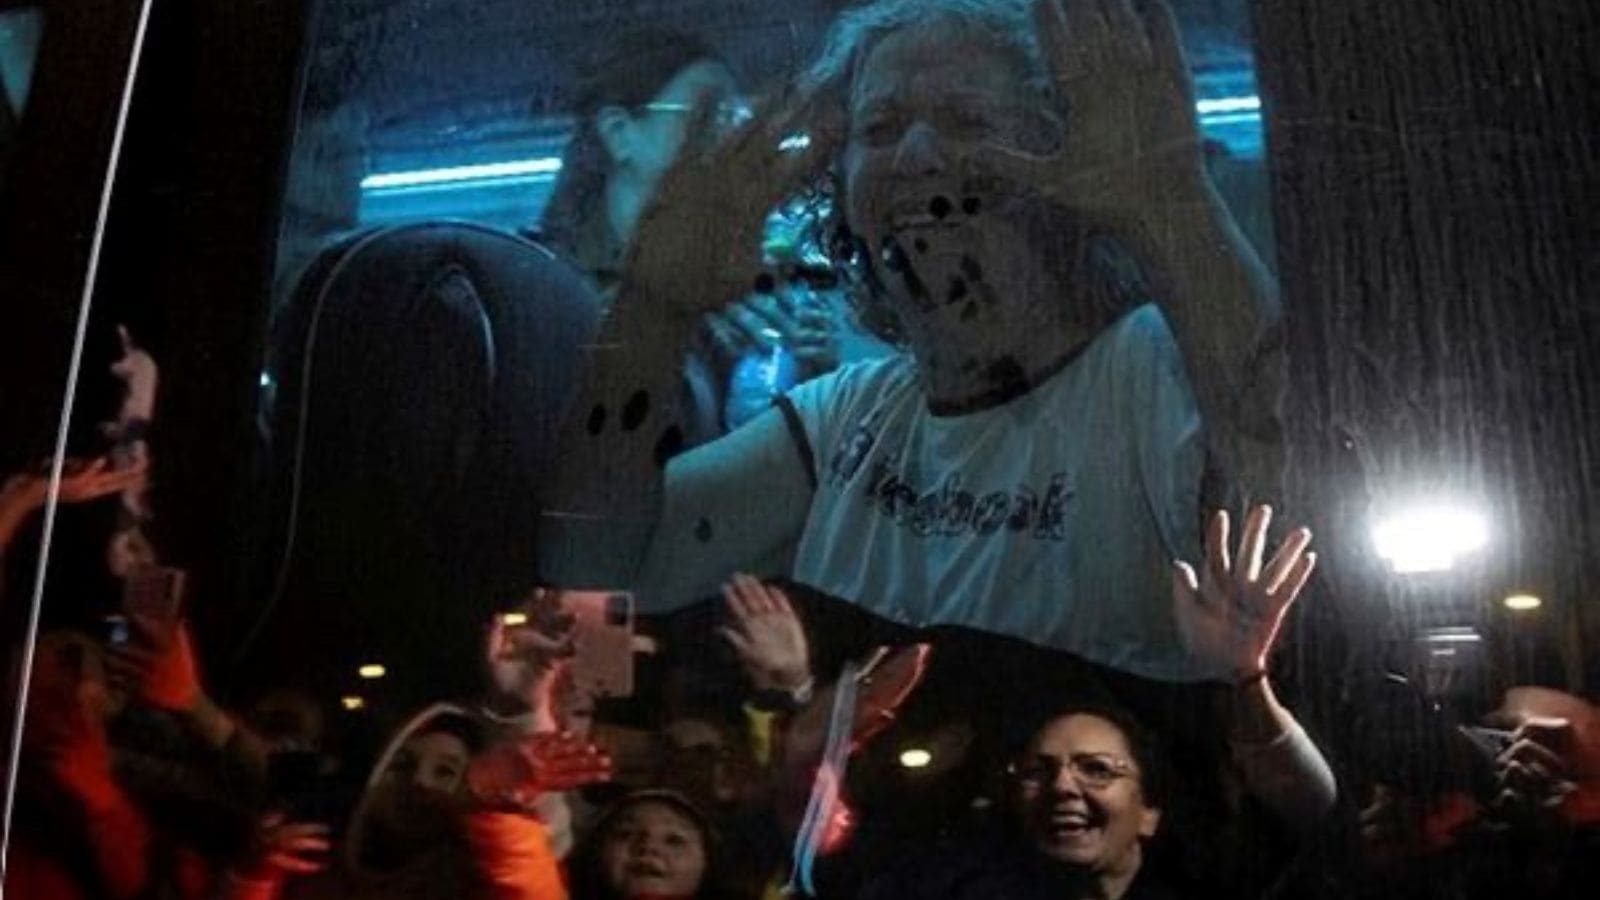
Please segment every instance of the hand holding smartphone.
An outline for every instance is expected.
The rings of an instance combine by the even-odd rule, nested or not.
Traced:
[[[129,620],[136,619],[148,624],[157,624],[164,628],[176,626],[182,615],[182,608],[186,585],[186,572],[181,569],[156,565],[143,565],[129,571],[124,580],[121,610],[103,616],[104,639],[108,645],[120,646],[128,643],[133,632]]]
[[[129,617],[175,624],[182,616],[187,576],[186,570],[169,566],[147,565],[131,570],[124,581],[123,610]]]

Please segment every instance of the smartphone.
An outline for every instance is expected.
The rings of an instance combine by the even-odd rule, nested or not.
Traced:
[[[119,646],[127,643],[130,636],[130,629],[127,617],[121,614],[114,613],[101,616],[101,637],[106,644],[113,646]]]
[[[127,615],[152,618],[162,621],[176,622],[181,617],[187,577],[185,570],[167,566],[149,565],[134,569],[125,578],[123,596],[123,610]]]
[[[564,593],[564,607],[574,618],[574,654],[571,674],[578,690],[595,697],[621,698],[631,696],[634,689],[634,664],[633,651],[635,620],[634,596],[627,592],[593,591],[569,591]]]

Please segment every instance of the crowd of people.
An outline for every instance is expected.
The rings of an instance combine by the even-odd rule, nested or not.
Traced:
[[[1452,733],[1477,789],[1421,795],[1381,773],[1363,773],[1358,798],[1278,693],[1272,659],[1317,563],[1308,529],[1275,527],[1271,500],[1281,495],[1284,359],[1274,284],[1208,181],[1179,34],[1164,3],[1127,0],[880,0],[842,13],[816,63],[778,98],[752,112],[729,68],[707,42],[669,31],[622,36],[594,64],[577,93],[578,125],[549,209],[532,234],[582,273],[606,311],[562,434],[539,547],[543,583],[481,624],[482,692],[435,699],[365,755],[332,739],[328,698],[265,690],[249,708],[224,709],[202,675],[195,636],[177,608],[129,607],[106,633],[43,632],[33,653],[5,888],[25,898],[751,898],[799,894],[888,898],[1251,896],[1294,878],[1297,859],[1347,822],[1358,831],[1367,892],[1508,889],[1558,897],[1583,879],[1600,817],[1600,709],[1571,694],[1521,687],[1481,724]],[[851,769],[939,677],[965,681],[981,707],[944,714],[997,726],[979,815],[925,826],[912,844],[881,804],[853,803]],[[108,546],[107,568],[128,580],[159,567],[140,535],[155,365],[123,332],[127,405],[111,428],[113,455],[15,475],[0,490],[0,555],[43,505],[117,499],[126,520]],[[650,617],[717,600],[690,640],[662,637],[642,723],[622,721],[576,670],[583,592],[627,590]],[[824,197],[828,277],[852,295],[857,313],[795,299],[807,262],[762,245],[770,213],[797,195]],[[798,358],[800,383],[747,422],[728,411],[737,360],[777,339]],[[840,365],[852,318],[895,351]],[[739,673],[736,690],[696,690],[718,654]]]

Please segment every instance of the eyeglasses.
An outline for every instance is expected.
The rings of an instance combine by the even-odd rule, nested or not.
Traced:
[[[1083,784],[1092,789],[1105,789],[1121,779],[1134,776],[1136,771],[1131,761],[1108,753],[1077,753],[1064,759],[1041,755],[1024,762],[1013,763],[1008,770],[1022,785],[1033,788],[1055,783],[1064,769],[1069,771]]]
[[[754,118],[754,111],[747,103],[727,100],[716,103],[713,121],[720,130],[731,130],[737,128]],[[642,109],[653,112],[688,114],[696,110],[697,104],[688,102],[664,101],[651,101],[643,105]]]

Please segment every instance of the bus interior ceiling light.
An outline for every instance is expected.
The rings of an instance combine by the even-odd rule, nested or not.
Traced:
[[[358,674],[361,678],[370,680],[383,678],[386,674],[386,669],[382,664],[370,663],[361,665],[358,669]]]
[[[1196,112],[1203,117],[1208,117],[1214,115],[1260,112],[1262,104],[1259,96],[1251,95],[1245,96],[1222,97],[1196,100]]]
[[[561,157],[537,157],[500,162],[450,166],[369,174],[360,181],[362,191],[390,191],[435,189],[466,185],[481,186],[513,181],[536,181],[552,179],[561,170]],[[1262,103],[1258,95],[1200,98],[1195,105],[1202,126],[1236,124],[1259,120]],[[811,144],[809,134],[795,133],[784,138],[779,145],[780,150],[791,152],[803,149]]]
[[[1388,562],[1396,573],[1442,572],[1453,568],[1458,559],[1484,547],[1488,541],[1488,527],[1482,514],[1463,506],[1448,503],[1410,507],[1378,519],[1373,529],[1373,540],[1377,554]]]
[[[1477,644],[1482,641],[1482,637],[1474,626],[1466,625],[1456,625],[1454,626],[1439,626],[1425,629],[1418,638],[1422,642],[1430,644]]]
[[[1479,650],[1482,644],[1482,636],[1475,627],[1468,625],[1454,625],[1450,626],[1438,626],[1425,629],[1416,637],[1417,642],[1427,649],[1430,658],[1450,658],[1470,654]]]
[[[364,177],[359,184],[362,190],[371,191],[429,187],[474,182],[497,182],[515,179],[542,179],[552,177],[560,171],[562,164],[560,157],[539,157],[528,159],[371,174]]]

